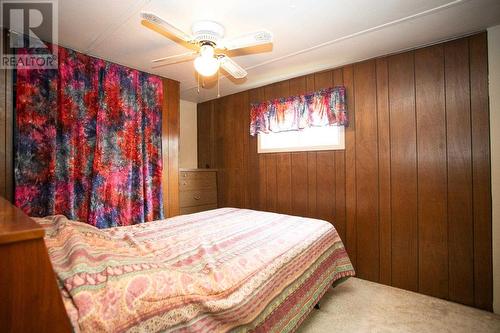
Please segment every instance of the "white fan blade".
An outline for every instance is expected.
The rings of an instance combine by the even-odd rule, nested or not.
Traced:
[[[230,58],[228,56],[224,55],[223,56],[219,58],[220,64],[223,69],[235,78],[239,79],[242,78],[246,77],[247,73],[246,71]]]
[[[172,35],[186,42],[191,42],[194,38],[189,34],[184,32],[168,22],[154,14],[146,12],[141,12],[141,17],[143,21],[143,24],[150,28],[154,30],[159,29]]]
[[[153,63],[162,63],[162,65],[172,64],[175,63],[187,61],[192,59],[199,53],[195,51],[191,51],[193,52],[189,52],[185,53],[161,58],[152,60]]]
[[[226,39],[222,41],[222,45],[225,49],[230,50],[260,45],[270,43],[272,43],[273,39],[272,33],[266,30],[262,30],[243,35],[230,39]]]

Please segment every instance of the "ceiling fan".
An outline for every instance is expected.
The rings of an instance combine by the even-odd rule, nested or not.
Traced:
[[[192,34],[185,33],[170,23],[154,14],[147,12],[141,12],[142,24],[155,31],[164,34],[164,33],[188,44],[187,46],[194,49],[194,51],[153,60],[152,62],[161,66],[192,60],[194,57],[194,67],[199,74],[205,77],[211,76],[218,72],[219,66],[236,79],[244,78],[247,74],[245,70],[223,52],[227,51],[250,47],[265,44],[272,43],[273,37],[269,31],[265,30],[261,30],[228,39],[224,38],[225,30],[223,26],[217,22],[205,20],[196,22],[191,26]]]

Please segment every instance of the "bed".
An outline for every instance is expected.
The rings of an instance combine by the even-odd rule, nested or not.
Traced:
[[[76,332],[156,332],[161,331],[190,332],[223,332],[227,331],[294,332],[333,282],[355,275],[354,271],[340,238],[330,223],[320,220],[235,208],[222,208],[214,210],[125,227],[99,229],[87,224],[71,221],[60,215],[35,219],[46,230],[45,241],[68,315]]]

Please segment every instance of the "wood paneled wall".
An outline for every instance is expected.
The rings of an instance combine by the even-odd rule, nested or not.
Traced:
[[[334,224],[345,244],[357,272],[358,277],[490,310],[492,302],[491,209],[486,32],[476,35],[412,51],[371,60],[281,82],[206,102],[198,105],[198,154],[199,168],[219,168],[219,202],[221,206],[243,207],[324,219]],[[346,86],[350,126],[346,129],[346,150],[334,151],[257,154],[257,140],[249,135],[249,103],[308,92],[336,85]]]
[[[13,180],[14,176],[13,171],[13,127],[14,121],[13,117],[12,92],[12,71],[2,69],[0,72],[0,196],[6,198],[11,201],[13,200]]]
[[[162,184],[164,212],[165,217],[175,216],[180,214],[179,205],[179,144],[180,120],[180,87],[179,82],[168,79],[163,79],[163,98],[162,121],[162,155],[163,163]]]

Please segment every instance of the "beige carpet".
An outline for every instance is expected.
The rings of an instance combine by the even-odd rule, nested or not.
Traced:
[[[355,278],[351,278],[344,283],[329,290],[321,300],[321,309],[313,311],[299,329],[300,333],[347,332],[435,332],[500,332],[500,316],[458,304],[419,294],[410,292]]]

